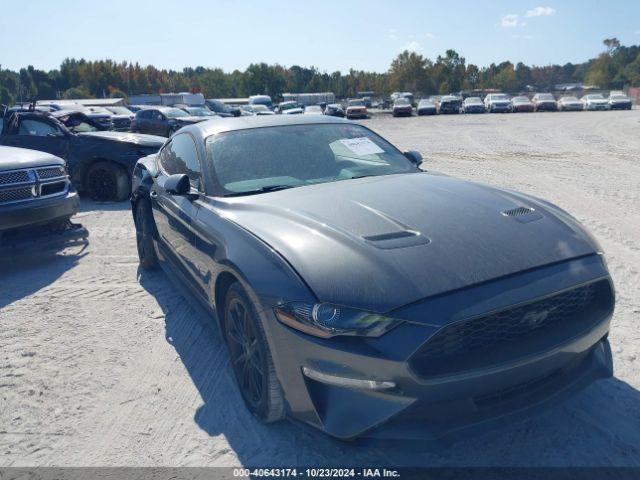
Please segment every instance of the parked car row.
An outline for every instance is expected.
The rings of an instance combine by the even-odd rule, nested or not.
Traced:
[[[608,98],[600,94],[588,94],[579,99],[574,96],[564,96],[557,100],[551,93],[539,93],[530,98],[524,95],[512,97],[504,93],[494,93],[486,95],[484,99],[477,97],[468,97],[464,99],[456,95],[446,95],[421,99],[418,103],[416,109],[417,115],[451,114],[468,113],[500,113],[523,112],[558,111],[604,110],[625,109],[629,110],[633,107],[631,99],[622,93],[612,92]],[[413,108],[408,108],[411,104],[404,95],[395,99],[391,108],[391,112],[394,117],[401,116],[412,116]]]

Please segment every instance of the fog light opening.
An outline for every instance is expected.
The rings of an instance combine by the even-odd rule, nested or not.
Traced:
[[[396,388],[396,383],[389,381],[381,381],[373,380],[357,379],[326,374],[306,367],[302,367],[303,374],[309,378],[323,383],[342,387],[372,390],[387,390]]]

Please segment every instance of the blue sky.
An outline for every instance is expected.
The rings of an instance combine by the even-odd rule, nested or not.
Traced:
[[[538,65],[583,61],[603,51],[602,39],[616,35],[625,45],[640,44],[640,0],[503,0],[487,2],[473,1],[388,0],[296,1],[114,0],[85,2],[77,0],[0,0],[0,65],[14,69],[30,64],[43,69],[57,68],[65,57],[126,60],[179,70],[186,66],[220,67],[225,70],[244,69],[249,63],[261,61],[286,65],[312,66],[328,71],[355,69],[386,71],[392,59],[404,48],[412,49],[433,59],[448,48],[454,48],[470,62],[482,66],[505,60]]]

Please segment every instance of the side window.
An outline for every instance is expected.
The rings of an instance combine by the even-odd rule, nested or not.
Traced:
[[[200,179],[201,171],[200,165],[195,144],[192,138],[189,134],[178,134],[164,148],[161,153],[160,162],[163,170],[170,175],[175,174],[187,174],[191,181],[192,186],[198,188]]]
[[[60,133],[58,129],[52,125],[44,121],[32,119],[23,119],[20,123],[18,135],[23,135],[38,136],[45,137],[51,135],[56,135]]]

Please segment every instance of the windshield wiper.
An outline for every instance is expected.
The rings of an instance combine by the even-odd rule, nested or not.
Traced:
[[[267,186],[264,186],[258,189],[232,193],[224,195],[226,197],[240,196],[251,195],[270,192],[292,188],[297,187],[294,185],[271,185]]]

